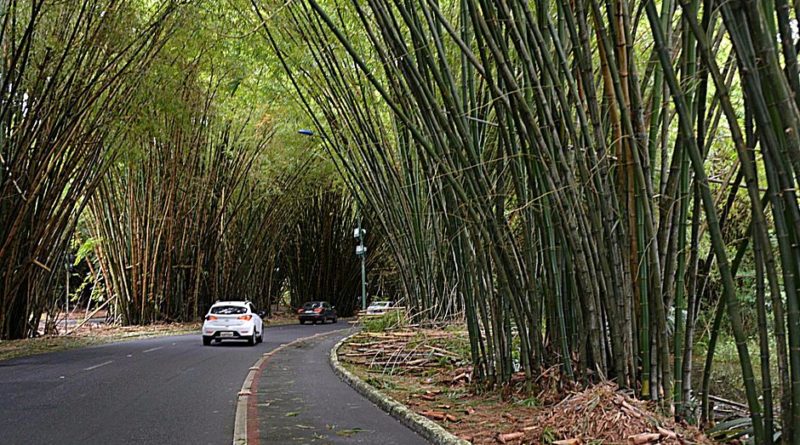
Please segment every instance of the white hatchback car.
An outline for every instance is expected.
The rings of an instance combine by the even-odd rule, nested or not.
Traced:
[[[372,315],[384,314],[391,308],[392,304],[390,301],[378,301],[376,302],[372,302],[367,308],[367,314]]]
[[[210,309],[204,320],[202,331],[203,345],[210,345],[212,341],[233,340],[247,340],[250,346],[263,341],[263,321],[253,304],[247,301],[224,301],[215,303]]]

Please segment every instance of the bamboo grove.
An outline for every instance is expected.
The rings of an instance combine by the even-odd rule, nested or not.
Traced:
[[[349,316],[361,308],[361,274],[359,258],[354,255],[353,228],[358,226],[358,215],[354,210],[353,199],[332,185],[321,188],[315,183],[312,190],[304,191],[294,188],[292,201],[297,208],[292,211],[291,223],[286,226],[285,244],[281,250],[280,266],[284,267],[287,285],[291,290],[290,307],[302,307],[303,302],[324,299],[335,305],[338,315]],[[365,238],[370,254],[367,258],[367,266],[370,271],[370,289],[392,293],[374,281],[382,275],[376,272],[384,255],[380,236],[370,230]]]
[[[518,369],[531,381],[545,368],[558,364],[566,378],[583,381],[609,378],[685,418],[708,417],[708,377],[713,366],[714,342],[723,327],[736,343],[756,443],[769,443],[779,429],[782,443],[800,444],[800,319],[798,290],[800,218],[796,189],[800,175],[800,80],[797,62],[797,6],[781,0],[746,1],[508,0],[335,1],[310,0],[279,6],[253,1],[264,39],[273,46],[350,187],[386,233],[387,248],[398,266],[406,302],[420,318],[464,318],[469,329],[475,373],[488,384],[507,382]],[[756,343],[748,343],[737,288],[740,264],[752,260],[755,270]],[[697,376],[693,353],[701,311],[715,313],[705,372]],[[745,222],[736,224],[734,207],[744,207]]]
[[[121,168],[112,168],[104,177],[90,201],[90,234],[102,240],[96,251],[108,294],[114,297],[115,312],[125,324],[139,324],[167,320],[195,320],[203,316],[208,307],[224,295],[233,295],[268,307],[267,302],[276,297],[279,287],[272,280],[276,258],[271,252],[276,248],[272,233],[282,224],[286,204],[279,194],[266,194],[266,187],[249,174],[266,141],[262,138],[256,147],[248,147],[239,129],[226,125],[200,125],[196,123],[211,120],[201,102],[197,107],[200,113],[188,116],[193,125],[178,122],[171,116],[167,117],[165,139],[144,138],[136,153],[140,158],[136,162],[128,158]],[[279,181],[287,188],[294,179],[288,175]]]
[[[273,143],[277,125],[262,95],[266,83],[248,64],[259,54],[258,47],[240,39],[219,37],[250,22],[230,5],[207,1],[134,2],[113,0],[56,1],[52,0],[0,1],[0,41],[2,45],[0,132],[0,340],[37,336],[42,322],[51,333],[57,317],[63,319],[66,299],[77,300],[83,293],[98,296],[95,307],[108,308],[111,320],[125,324],[198,320],[216,299],[247,298],[266,310],[283,294],[286,275],[277,265],[286,242],[282,235],[299,212],[288,200],[291,191],[314,165],[308,153],[284,156]],[[88,271],[76,287],[71,263],[76,254],[82,270]]]
[[[109,165],[108,146],[120,133],[119,121],[126,118],[126,108],[136,89],[138,75],[145,70],[171,29],[170,16],[176,5],[168,3],[147,15],[137,15],[123,2],[82,1],[74,3],[33,1],[5,1],[1,3],[0,39],[2,43],[0,143],[0,338],[18,338],[30,332],[46,307],[54,269],[63,270],[63,255],[80,209],[85,207],[88,193],[97,186],[100,178]],[[135,31],[122,27],[122,23],[135,24]]]
[[[7,0],[0,7],[0,339],[34,336],[43,317],[55,317],[67,292],[62,285],[65,257],[83,243],[91,281],[119,323],[196,320],[214,300],[228,296],[250,299],[265,307],[287,295],[289,305],[326,296],[346,313],[357,306],[359,263],[353,254],[352,228],[360,218],[367,225],[371,292],[400,296],[417,321],[464,321],[469,332],[474,373],[485,386],[504,385],[521,373],[533,386],[541,371],[557,366],[566,380],[581,384],[610,379],[689,421],[708,422],[716,352],[723,342],[735,343],[755,443],[800,443],[800,207],[796,192],[800,174],[800,70],[797,63],[799,6],[782,0],[301,0],[151,1],[87,0]],[[321,160],[315,142],[296,135],[299,123],[311,120],[329,158]]]

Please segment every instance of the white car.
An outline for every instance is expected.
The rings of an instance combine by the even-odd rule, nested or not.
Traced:
[[[263,341],[263,321],[253,304],[247,301],[224,301],[215,303],[210,309],[204,320],[202,331],[203,345],[210,345],[212,341],[233,340],[247,340],[248,344],[253,345]]]
[[[391,301],[378,301],[376,302],[372,302],[367,308],[367,314],[384,314],[391,306]]]

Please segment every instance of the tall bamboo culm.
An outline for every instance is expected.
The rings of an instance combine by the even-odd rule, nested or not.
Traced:
[[[35,334],[43,312],[52,311],[54,298],[64,275],[66,249],[79,215],[114,159],[109,149],[124,130],[122,123],[130,114],[129,106],[143,75],[167,38],[174,23],[171,19],[180,2],[164,1],[145,12],[128,3],[110,0],[85,0],[70,2],[43,0],[17,1],[0,2],[0,39],[2,55],[0,70],[0,227],[0,339],[23,338]]]
[[[756,443],[769,443],[778,423],[783,443],[800,444],[800,304],[798,299],[800,211],[796,194],[800,163],[797,61],[791,27],[798,14],[783,1],[685,2],[461,0],[412,2],[311,0],[295,3],[268,17],[262,4],[253,1],[264,38],[271,42],[352,190],[362,197],[388,237],[389,250],[403,270],[404,295],[418,318],[463,318],[469,330],[475,372],[486,384],[505,383],[518,371],[532,379],[544,368],[558,363],[566,377],[585,382],[611,378],[683,418],[709,420],[708,405],[694,403],[694,397],[706,398],[710,388],[691,372],[699,315],[704,308],[720,307],[714,335],[726,329],[736,345]],[[736,277],[745,256],[756,264],[756,299],[770,308],[758,313],[757,343],[749,342]],[[749,228],[746,232],[730,221],[735,202],[744,202]],[[709,381],[715,349],[710,346],[704,380]],[[777,379],[768,373],[774,343]]]

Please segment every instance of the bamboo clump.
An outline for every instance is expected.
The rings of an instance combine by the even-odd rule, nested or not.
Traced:
[[[480,381],[506,383],[518,368],[530,379],[555,362],[575,380],[611,379],[683,417],[708,417],[707,403],[693,412],[692,390],[708,397],[707,366],[701,388],[692,388],[692,354],[700,309],[717,305],[736,343],[756,443],[765,443],[775,430],[775,403],[781,404],[782,442],[800,444],[800,301],[797,290],[800,208],[795,192],[800,172],[797,60],[790,25],[798,13],[783,2],[686,2],[460,0],[411,2],[311,0],[293,4],[268,19],[261,13],[263,37],[272,44],[353,191],[364,200],[384,232],[401,275],[406,303],[419,319],[464,318],[470,333],[473,366]],[[745,253],[756,263],[759,347],[755,366],[748,344],[735,279]],[[743,202],[749,226],[745,234],[730,222],[734,202]],[[777,392],[767,371],[771,360],[778,361]],[[717,159],[723,148],[736,155],[720,168]],[[738,229],[737,256],[730,258],[731,240]],[[758,388],[752,367],[760,366],[764,378]],[[713,290],[708,282],[713,270],[720,286]],[[771,357],[770,342],[775,342],[777,357]]]

